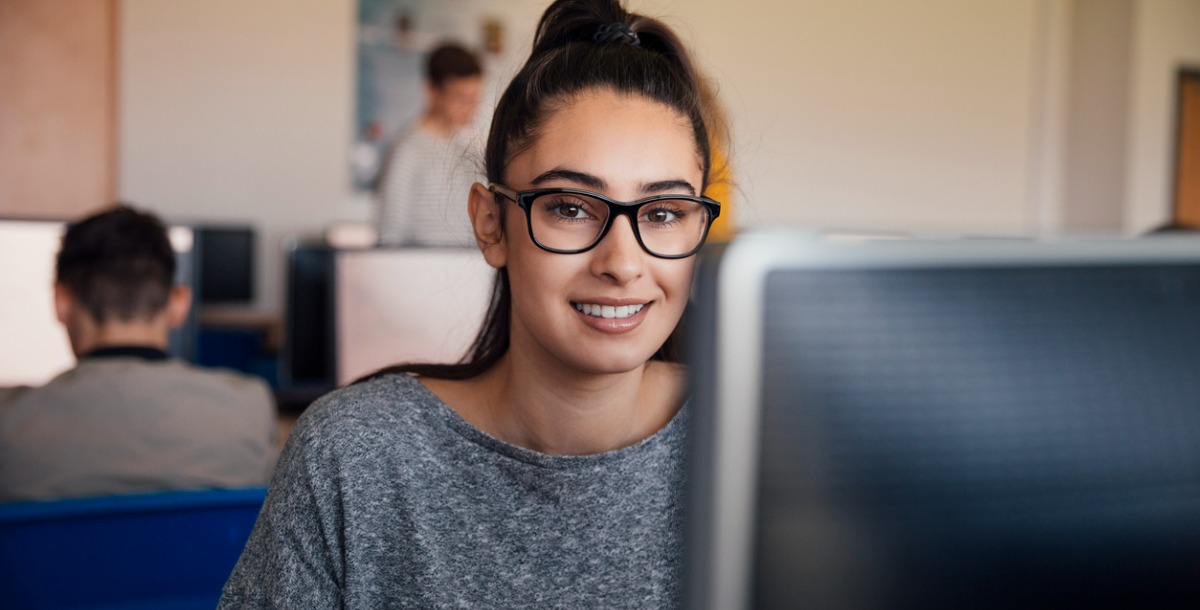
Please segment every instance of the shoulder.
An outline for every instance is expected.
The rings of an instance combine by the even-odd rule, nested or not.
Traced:
[[[393,148],[395,155],[411,155],[415,151],[421,151],[431,149],[437,146],[440,141],[436,135],[422,128],[418,125],[412,125],[397,134],[393,144]]]
[[[82,360],[77,366],[56,378],[37,392],[48,395],[63,396],[80,396],[95,392],[104,392],[109,401],[117,400],[140,404],[169,402],[181,408],[202,408],[217,412],[235,410],[248,416],[263,417],[265,413],[273,416],[275,402],[271,390],[263,379],[228,369],[200,367],[180,360],[149,361],[129,358]]]
[[[414,405],[423,406],[439,402],[413,377],[406,374],[388,374],[342,387],[323,396],[314,403],[306,413],[314,417],[370,417],[393,416],[405,411],[404,407]]]
[[[384,444],[404,444],[405,437],[424,437],[436,434],[443,419],[440,401],[426,390],[415,378],[405,374],[394,374],[356,383],[334,391],[317,400],[302,415],[293,434],[304,441],[320,444],[328,443],[344,446]]]

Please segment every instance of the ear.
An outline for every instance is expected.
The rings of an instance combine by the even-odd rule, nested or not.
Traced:
[[[96,328],[96,324],[90,314],[65,284],[57,283],[54,286],[54,304],[56,316],[66,332],[73,353],[78,356],[92,349]]]
[[[423,88],[425,99],[425,108],[428,109],[434,105],[438,98],[440,92],[438,88],[433,85],[430,81],[426,80],[424,83]]]
[[[74,297],[66,286],[61,283],[55,283],[54,288],[54,301],[56,317],[60,323],[66,325],[71,318],[76,308],[76,302]]]
[[[168,324],[170,328],[175,328],[183,324],[186,319],[192,303],[192,292],[189,286],[183,285],[174,285],[168,298],[166,310]]]
[[[469,196],[468,209],[477,243],[488,264],[494,268],[503,268],[507,262],[507,249],[500,207],[501,203],[494,194],[480,183],[476,183],[472,186]]]

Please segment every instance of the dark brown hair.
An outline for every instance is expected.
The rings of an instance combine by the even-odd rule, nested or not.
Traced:
[[[530,57],[502,95],[495,110],[485,151],[485,174],[490,183],[504,183],[508,161],[534,143],[547,119],[582,92],[597,89],[608,89],[662,103],[687,117],[692,128],[698,155],[702,162],[704,186],[709,179],[710,161],[707,108],[690,54],[681,41],[663,22],[626,11],[617,0],[557,0],[542,14]],[[508,350],[510,334],[511,289],[506,268],[497,270],[488,313],[467,355],[457,364],[402,364],[386,368],[364,378],[403,372],[448,379],[468,379],[489,370]],[[661,360],[678,360],[677,332],[652,357]],[[612,32],[614,28],[625,35],[597,36],[602,29]]]
[[[428,56],[426,61],[425,72],[426,79],[435,87],[441,87],[447,80],[482,75],[482,67],[477,57],[470,51],[459,45],[451,43],[444,43],[433,50]]]
[[[152,318],[166,307],[172,287],[176,264],[175,255],[162,222],[154,215],[123,205],[69,225],[62,239],[62,245],[56,260],[56,281],[64,286],[98,323],[103,323],[113,318],[124,321]]]

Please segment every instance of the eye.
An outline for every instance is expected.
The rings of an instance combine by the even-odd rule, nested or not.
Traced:
[[[585,219],[587,215],[582,207],[577,204],[569,202],[558,202],[553,205],[551,211],[559,217],[570,219]]]
[[[664,223],[669,222],[675,219],[677,215],[674,211],[662,208],[657,208],[649,211],[645,216],[646,220],[653,223]]]
[[[579,198],[567,195],[560,195],[541,202],[541,206],[551,219],[566,222],[582,222],[597,219],[596,204],[587,201]]]
[[[681,221],[688,215],[688,211],[678,202],[668,201],[662,201],[651,205],[644,209],[639,219],[639,222],[658,226],[671,225]]]

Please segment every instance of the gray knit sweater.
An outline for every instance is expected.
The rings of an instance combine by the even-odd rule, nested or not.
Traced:
[[[307,410],[289,439],[270,485],[267,499],[246,548],[224,590],[220,608],[661,608],[678,606],[681,565],[682,490],[686,408],[657,434],[631,447],[597,455],[577,457],[550,456],[504,443],[473,427],[411,377],[394,375],[355,385],[326,396]]]

